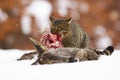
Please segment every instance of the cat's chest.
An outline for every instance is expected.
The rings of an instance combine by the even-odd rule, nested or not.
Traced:
[[[72,36],[68,36],[64,38],[63,37],[62,42],[64,47],[73,47],[75,45],[74,38]]]

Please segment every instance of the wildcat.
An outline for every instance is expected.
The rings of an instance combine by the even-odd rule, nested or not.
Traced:
[[[18,60],[32,59],[37,52],[38,56],[38,59],[32,64],[38,64],[36,63],[43,64],[49,64],[65,62],[72,62],[79,61],[92,60],[96,60],[100,57],[98,56],[102,54],[109,55],[111,55],[114,50],[115,49],[111,46],[110,46],[103,51],[98,51],[90,48],[89,43],[89,38],[85,31],[82,30],[76,22],[72,21],[72,18],[66,19],[56,19],[52,17],[50,17],[51,25],[51,33],[54,34],[60,35],[62,37],[62,41],[64,48],[59,48],[55,50],[51,51],[44,47],[46,46],[44,45],[40,42],[33,39],[30,39],[34,45],[37,51],[36,52],[32,52],[32,53],[25,54],[20,58]]]
[[[52,34],[59,34],[62,38],[62,43],[64,47],[68,47],[79,48],[90,48],[89,43],[89,38],[86,32],[81,29],[78,23],[75,22],[71,19],[73,18],[65,19],[56,19],[52,17],[50,17],[51,26],[50,29]],[[33,51],[35,52],[28,53],[23,56],[24,57],[20,59],[26,59],[27,58],[28,60],[28,55],[32,57],[29,57],[29,59],[30,59],[34,58],[32,56],[37,53],[37,51]]]
[[[114,50],[115,49],[111,46],[107,47],[106,49],[102,51],[98,51],[93,49],[83,48],[85,49],[75,48],[69,48],[71,47],[63,48],[58,48],[53,50],[46,48],[47,47],[40,42],[32,38],[29,39],[32,41],[32,42],[38,53],[38,58],[33,64],[33,65],[40,64],[47,64],[62,63],[68,63],[82,61],[94,60],[98,60],[101,54],[102,55],[111,55]],[[19,59],[18,60],[30,59],[29,56],[26,54],[24,55]],[[28,57],[26,57],[27,55]]]
[[[81,48],[90,48],[89,42],[89,38],[86,32],[82,30],[84,29],[80,28],[79,24],[72,20],[72,18],[64,19],[59,19],[58,17],[58,19],[51,17],[50,16],[51,25],[50,30],[51,28],[51,33],[54,34],[59,34],[62,38],[62,42],[64,46],[64,47],[68,47]]]

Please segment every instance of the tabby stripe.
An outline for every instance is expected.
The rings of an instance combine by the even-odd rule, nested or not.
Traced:
[[[106,51],[102,51],[107,55],[111,55],[110,51],[108,50],[104,50]]]

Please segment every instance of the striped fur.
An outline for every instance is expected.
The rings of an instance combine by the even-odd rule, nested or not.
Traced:
[[[107,48],[102,51],[96,51],[95,49],[96,54],[101,55],[111,55],[112,54],[114,50],[113,46],[108,46]]]
[[[89,39],[87,33],[80,28],[79,24],[73,21],[72,22],[72,18],[66,19],[56,19],[52,17],[50,17],[51,25],[51,33],[56,34],[58,34],[62,36],[62,42],[64,46],[64,47],[68,47],[81,48],[89,48],[90,47],[89,44]]]
[[[33,65],[40,64],[48,64],[61,63],[65,63],[76,62],[80,61],[78,62],[85,61],[94,60],[98,60],[101,54],[102,55],[111,55],[114,50],[115,49],[111,46],[107,47],[105,50],[101,51],[99,51],[91,49],[86,48],[82,49],[78,48],[69,48],[71,47],[67,48],[69,47],[65,48],[58,48],[53,50],[49,49],[45,49],[47,48],[40,42],[31,38],[30,39],[35,47],[37,51],[38,55],[38,59],[33,63]],[[28,53],[30,54],[25,54],[19,59],[17,60],[24,60],[33,58],[34,56],[33,54],[37,55],[35,54],[37,53]]]

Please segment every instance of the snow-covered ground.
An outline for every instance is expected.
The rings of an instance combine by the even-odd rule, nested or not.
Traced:
[[[1,50],[0,48],[0,80],[120,80],[120,50],[115,50],[115,52],[111,55],[113,56],[101,56],[99,60],[95,61],[89,61],[73,63],[64,63],[60,64],[44,65],[29,65],[36,59],[32,60],[20,61],[15,60],[20,57],[21,57],[21,55],[27,52],[30,52],[30,50],[18,50],[14,49],[10,50]]]

